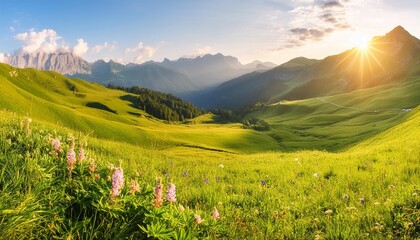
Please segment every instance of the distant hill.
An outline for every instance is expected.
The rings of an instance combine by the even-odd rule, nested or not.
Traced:
[[[319,61],[317,60],[300,57],[283,64],[268,71],[262,72],[256,71],[239,77],[226,82],[209,92],[203,96],[199,96],[193,101],[199,105],[209,108],[228,108],[235,109],[253,104],[258,101],[268,101],[272,97],[278,94],[285,93],[293,87],[285,83],[287,83],[291,79],[297,80],[294,82],[305,80],[310,77],[310,71],[307,70]]]
[[[203,107],[222,108],[238,108],[254,104],[258,101],[279,101],[283,99],[292,100],[323,96],[353,91],[362,88],[367,88],[403,80],[414,68],[420,64],[420,40],[410,34],[403,27],[399,26],[384,36],[374,37],[371,41],[369,50],[354,48],[337,55],[331,56],[319,61],[305,58],[297,58],[270,70],[265,72],[248,74],[234,79],[224,83],[206,94],[205,99],[197,103]]]
[[[201,89],[217,85],[231,79],[253,71],[264,71],[276,66],[275,64],[267,62],[265,63],[257,61],[245,65],[241,64],[237,58],[230,56],[225,56],[220,53],[214,55],[208,54],[194,58],[183,58],[173,61],[166,59],[159,64],[184,74],[194,81],[195,84]]]
[[[197,88],[193,82],[186,75],[160,65],[154,62],[149,62],[142,64],[130,64],[124,65],[111,61],[107,62],[100,60],[93,63],[91,74],[75,74],[70,76],[75,77],[82,78],[92,82],[96,82],[106,86],[110,84],[115,86],[128,87],[137,86],[172,94],[179,95],[183,93],[196,90]]]

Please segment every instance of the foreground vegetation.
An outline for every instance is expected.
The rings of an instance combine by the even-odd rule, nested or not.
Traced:
[[[147,148],[85,136],[66,129],[36,121],[32,123],[11,113],[1,112],[0,153],[0,227],[1,237],[5,239],[88,239],[93,238],[106,239],[137,238],[184,239],[194,238],[315,239],[419,238],[420,220],[420,190],[418,184],[420,180],[420,132],[419,127],[420,111],[416,108],[403,123],[381,134],[342,153],[311,151],[288,153],[266,153],[247,155],[217,152],[176,146],[167,149]],[[157,208],[154,191],[161,178],[165,198],[168,184],[176,184],[176,202],[163,201],[163,206]],[[119,166],[124,173],[124,184],[119,195],[113,194],[113,181],[116,170]],[[85,159],[76,161],[70,168],[67,152],[73,147],[79,157],[79,149],[83,147]],[[54,139],[60,139],[62,152],[54,146]],[[214,215],[215,207],[220,215]],[[92,170],[93,162],[97,168]]]

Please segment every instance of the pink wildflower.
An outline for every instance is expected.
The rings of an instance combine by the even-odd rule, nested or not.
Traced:
[[[89,165],[89,169],[88,169],[90,174],[92,175],[92,173],[93,175],[97,167],[96,162],[95,164],[92,160],[92,163],[91,161]]]
[[[195,222],[196,224],[200,224],[205,220],[202,219],[200,215],[196,214],[194,214]]]
[[[155,207],[159,207],[162,206],[163,202],[162,197],[163,199],[163,192],[162,194],[163,189],[161,181],[161,179],[156,186],[154,191],[155,199],[154,203]]]
[[[178,211],[180,212],[184,212],[185,210],[184,206],[180,204],[179,203]]]
[[[59,139],[58,138],[54,138],[56,139],[53,139],[52,144],[53,142],[54,150],[55,150],[59,152],[60,152],[64,151],[61,149],[61,143]]]
[[[170,183],[168,187],[168,190],[166,200],[169,202],[176,202],[176,189],[175,184],[171,183]]]
[[[76,155],[74,149],[75,148],[71,148],[68,152],[67,157],[67,162],[69,174],[69,178],[71,179],[72,172],[74,168],[76,160]]]
[[[135,193],[140,191],[140,187],[137,181],[136,181],[132,179],[130,185],[130,194],[135,194]]]
[[[119,196],[123,187],[124,187],[124,176],[123,171],[121,167],[117,167],[119,168],[116,168],[113,175],[112,176],[112,184],[111,193],[111,197]]]
[[[78,162],[82,162],[83,161],[86,159],[83,147],[81,146],[80,146],[78,154]]]
[[[214,207],[214,209],[212,213],[212,216],[214,220],[216,220],[220,218],[220,215],[216,207]]]

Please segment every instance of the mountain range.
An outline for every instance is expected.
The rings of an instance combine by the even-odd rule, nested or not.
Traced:
[[[413,36],[402,27],[398,26],[385,35],[372,38],[369,49],[354,48],[333,56],[329,56],[321,60],[309,59],[302,57],[293,59],[277,67],[271,63],[256,61],[245,65],[240,63],[237,58],[220,54],[202,56],[194,58],[183,58],[173,61],[166,59],[161,62],[150,61],[142,64],[122,64],[112,61],[106,62],[101,60],[91,63],[69,53],[37,54],[19,54],[6,57],[6,62],[16,67],[29,67],[57,71],[71,77],[81,78],[104,85],[112,85],[125,87],[138,86],[173,94],[188,100],[201,107],[208,108],[222,108],[237,109],[251,106],[258,102],[277,102],[283,100],[292,100],[326,96],[401,81],[420,63],[420,40]]]
[[[173,61],[166,59],[162,62],[149,61],[142,64],[121,64],[111,60],[107,62],[100,60],[90,63],[77,56],[67,52],[47,53],[37,52],[35,53],[17,53],[6,57],[5,62],[13,66],[23,68],[34,68],[42,70],[49,70],[56,71],[71,77],[81,78],[104,85],[112,85],[126,87],[138,86],[181,96],[193,92],[211,87],[214,87],[223,82],[247,73],[254,71],[264,71],[276,66],[274,63],[256,61],[245,65],[241,64],[237,58],[230,56],[225,56],[219,53],[214,55],[209,54],[193,58],[182,58]]]

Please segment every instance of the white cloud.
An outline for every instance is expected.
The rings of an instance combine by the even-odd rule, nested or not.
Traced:
[[[131,61],[137,63],[142,63],[146,61],[147,60],[151,59],[154,55],[157,49],[153,47],[144,45],[142,42],[139,42],[136,47],[132,48],[128,48],[124,51],[126,58],[133,60]]]
[[[5,54],[4,53],[0,53],[0,62],[4,62],[5,60]]]
[[[182,57],[189,58],[193,58],[201,56],[212,53],[212,48],[209,46],[202,46],[198,44],[196,44],[196,46],[197,48],[190,54],[183,55]]]
[[[301,47],[309,43],[323,40],[336,32],[346,31],[353,28],[349,16],[352,10],[361,0],[293,0],[293,8],[288,13],[291,19],[285,24],[286,28],[278,28],[282,38],[278,39],[280,46],[271,49],[273,52],[290,48]],[[367,2],[372,0],[364,0]]]
[[[105,42],[101,45],[95,45],[92,49],[91,51],[95,54],[97,54],[101,52],[106,50],[111,51],[115,50],[116,46],[116,42],[111,43],[111,44],[107,42]]]
[[[14,27],[12,26],[10,26],[9,29],[11,32],[15,32],[16,31]]]
[[[78,56],[82,56],[83,55],[87,52],[89,48],[87,42],[86,42],[81,38],[77,40],[77,44],[73,49],[73,54]]]
[[[198,48],[194,51],[193,55],[198,56],[200,56],[211,53],[212,50],[210,46],[203,46],[205,47]]]
[[[51,53],[56,51],[60,48],[66,46],[59,46],[58,42],[61,38],[54,30],[50,29],[45,29],[41,31],[37,32],[33,29],[28,32],[20,33],[15,36],[15,40],[16,39],[24,44],[21,49],[23,52],[30,53],[39,52],[41,51],[47,53]]]

